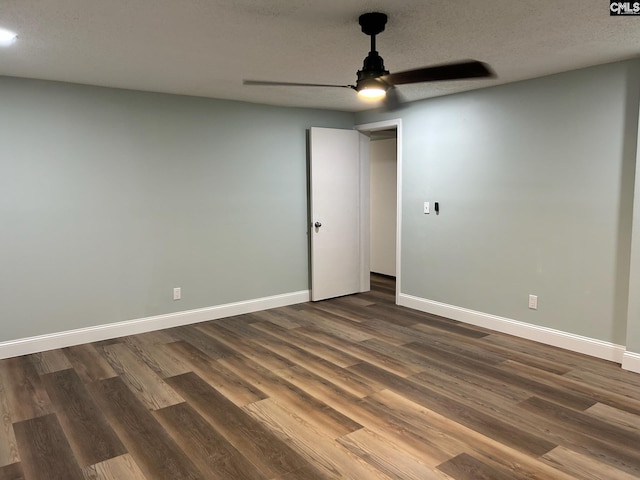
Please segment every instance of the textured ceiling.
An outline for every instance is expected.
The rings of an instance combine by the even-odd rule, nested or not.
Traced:
[[[0,48],[0,75],[36,78],[131,89],[240,100],[269,104],[357,111],[373,107],[348,89],[242,86],[242,79],[351,84],[369,49],[369,38],[360,31],[358,16],[363,12],[380,11],[389,15],[386,31],[377,37],[377,48],[391,72],[466,59],[476,59],[489,63],[499,75],[497,79],[447,82],[398,87],[409,101],[524,79],[640,56],[640,17],[610,17],[606,0],[253,0],[0,0],[0,26],[18,32],[19,39],[11,48]]]

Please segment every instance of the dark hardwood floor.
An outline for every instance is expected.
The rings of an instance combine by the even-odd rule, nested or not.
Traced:
[[[275,479],[279,480],[352,479],[474,479],[640,479],[640,375],[621,370],[619,365],[395,306],[393,279],[373,275],[371,292],[317,303],[309,303],[0,361],[0,480]]]

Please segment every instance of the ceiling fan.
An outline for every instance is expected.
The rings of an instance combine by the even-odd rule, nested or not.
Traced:
[[[270,81],[248,80],[243,81],[243,85],[278,86],[320,87],[332,87],[353,89],[363,96],[371,98],[385,98],[385,106],[391,110],[398,108],[402,102],[396,89],[397,85],[448,80],[494,77],[494,74],[488,65],[478,61],[472,60],[409,70],[392,74],[385,69],[383,60],[376,50],[376,35],[384,31],[387,20],[387,15],[379,12],[363,13],[359,18],[359,23],[364,33],[371,37],[371,49],[364,61],[363,68],[357,72],[357,80],[355,85],[346,85],[303,83]]]

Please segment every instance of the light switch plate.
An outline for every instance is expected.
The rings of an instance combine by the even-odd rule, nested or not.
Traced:
[[[424,202],[424,214],[429,214],[430,212],[430,202]]]

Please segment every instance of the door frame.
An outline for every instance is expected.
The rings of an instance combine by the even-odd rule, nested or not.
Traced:
[[[398,118],[388,120],[364,124],[355,125],[354,129],[364,133],[395,128],[396,132],[396,155],[397,167],[396,176],[397,180],[396,215],[396,280],[395,303],[398,304],[399,298],[401,291],[401,253],[402,200],[402,119]],[[366,166],[361,164],[361,184],[365,181],[369,182],[369,160],[367,156]],[[366,235],[365,245],[369,245],[369,238],[370,232],[361,232],[361,236]]]

